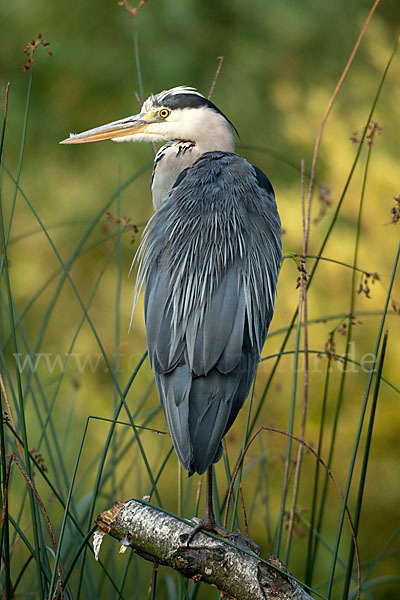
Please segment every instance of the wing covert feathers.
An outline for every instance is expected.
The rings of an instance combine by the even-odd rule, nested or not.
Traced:
[[[138,290],[145,283],[145,317],[150,361],[155,372],[159,394],[179,460],[190,473],[202,473],[222,455],[221,443],[247,396],[254,377],[273,312],[276,284],[281,261],[280,223],[272,188],[265,175],[234,153],[211,152],[203,155],[185,172],[151,219],[143,237],[139,255]]]

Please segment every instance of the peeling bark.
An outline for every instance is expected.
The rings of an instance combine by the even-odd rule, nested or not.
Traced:
[[[203,581],[217,588],[232,600],[312,600],[311,596],[307,593],[293,580],[283,564],[277,558],[270,556],[267,565],[252,551],[243,539],[232,533],[232,540],[236,547],[202,532],[197,533],[189,547],[186,545],[192,526],[142,501],[133,499],[124,503],[116,502],[112,508],[98,515],[96,522],[101,532],[106,533],[119,540],[123,547],[129,546],[145,559],[168,566],[197,581]]]

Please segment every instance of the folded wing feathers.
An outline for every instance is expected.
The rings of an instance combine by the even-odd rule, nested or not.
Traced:
[[[137,254],[139,265],[136,298],[142,285],[146,281],[145,312],[150,360],[155,370],[161,400],[180,461],[190,471],[202,472],[220,456],[220,442],[247,396],[272,316],[276,284],[281,259],[280,222],[271,188],[262,187],[251,166],[243,159],[234,154],[213,152],[203,155],[172,190],[150,221]],[[199,180],[206,181],[204,185],[198,186]]]

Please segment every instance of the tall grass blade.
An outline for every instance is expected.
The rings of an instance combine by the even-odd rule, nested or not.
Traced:
[[[383,366],[385,356],[388,334],[387,330],[384,335],[377,372],[376,374],[375,385],[371,408],[368,428],[366,438],[362,467],[360,477],[354,520],[354,526],[355,532],[357,535],[360,518],[367,470],[371,445],[375,414],[380,386]],[[350,548],[345,581],[342,598],[347,600],[351,581],[354,558],[354,544],[352,541]]]
[[[0,232],[2,243],[2,251],[3,255],[2,267],[7,296],[7,302],[8,318],[10,326],[13,351],[17,355],[19,351],[15,325],[13,295],[10,282],[7,253],[7,247],[9,232],[4,229],[3,204],[2,197],[0,197]],[[44,597],[44,581],[42,578],[41,561],[40,528],[40,519],[38,509],[32,489],[28,487],[28,494],[30,502],[30,508],[34,541],[36,571],[39,584],[39,595],[42,600]],[[24,401],[21,377],[18,369],[16,368],[15,372],[17,383],[17,394],[19,406],[19,422],[21,429],[24,449],[25,465],[26,472],[30,480],[33,481],[31,465],[29,454],[28,436],[24,408]],[[26,108],[26,117],[24,123],[23,136],[20,157],[20,163],[22,166],[22,161],[23,151],[29,106],[31,83],[29,83],[28,90]],[[6,118],[6,114],[2,132],[2,153],[0,156],[0,161],[3,154],[5,134]],[[31,82],[32,74],[29,81]],[[15,193],[14,202],[16,197]]]
[[[348,500],[359,445],[371,387],[379,348],[383,333],[387,313],[391,294],[394,282],[400,255],[400,244],[399,244],[393,267],[391,278],[386,298],[385,305],[383,309],[380,325],[373,354],[373,359],[368,379],[367,386],[361,411],[355,442],[349,468],[343,502],[338,525],[336,539],[327,588],[327,598],[331,598],[338,552],[344,519],[345,511]]]

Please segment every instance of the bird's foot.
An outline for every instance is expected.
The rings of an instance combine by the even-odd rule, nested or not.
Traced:
[[[209,531],[215,533],[223,538],[227,539],[246,550],[250,550],[259,555],[260,553],[260,547],[250,538],[244,535],[240,532],[233,532],[219,525],[215,520],[206,514],[202,519],[194,518],[191,520],[197,523],[196,525],[191,533],[188,537],[186,544],[189,546],[196,534],[200,531]]]

